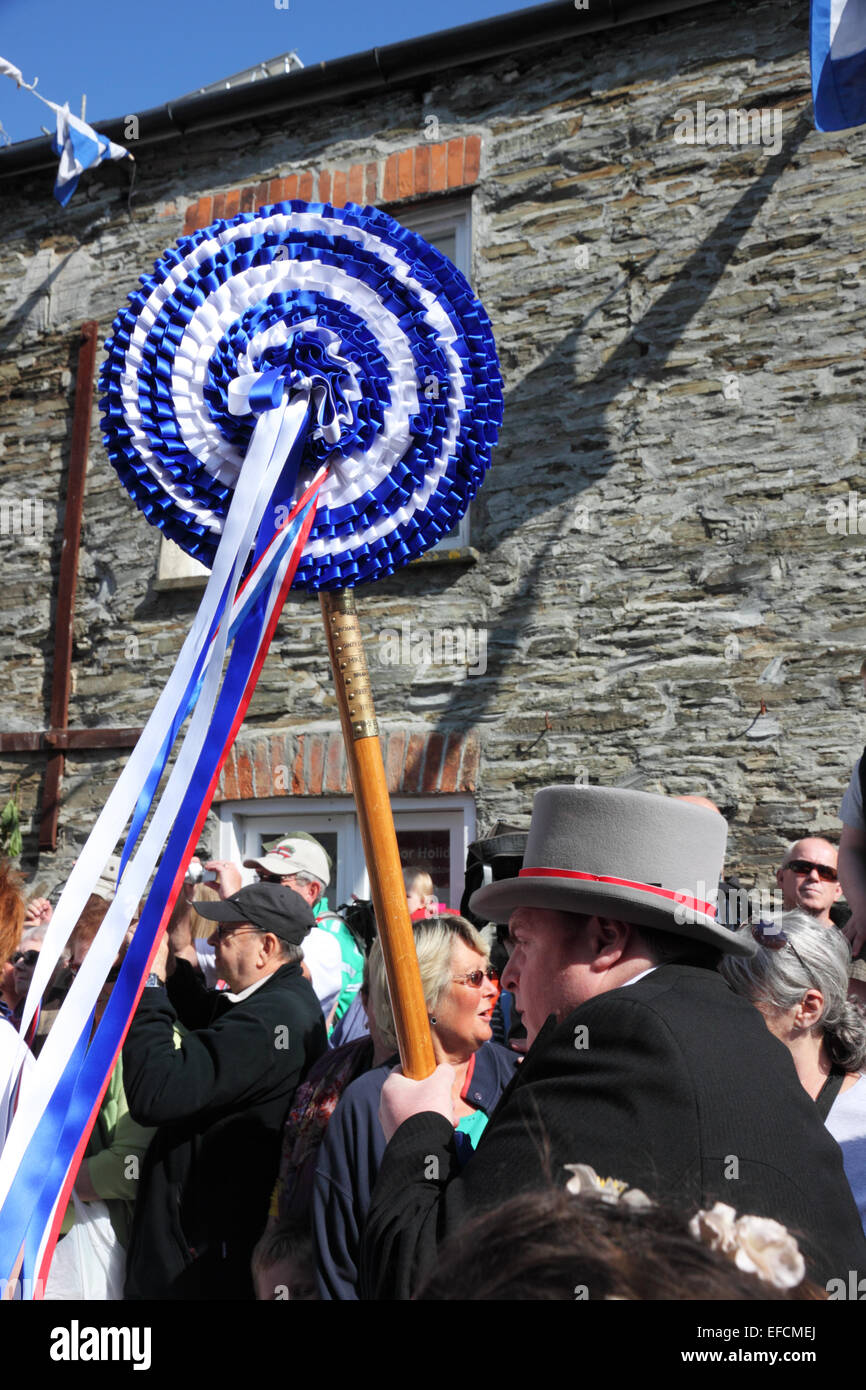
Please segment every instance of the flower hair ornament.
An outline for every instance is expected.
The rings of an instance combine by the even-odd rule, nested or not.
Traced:
[[[700,1210],[689,1223],[689,1231],[711,1249],[722,1253],[742,1271],[754,1274],[764,1282],[782,1290],[792,1289],[802,1282],[806,1274],[805,1262],[796,1240],[782,1224],[772,1219],[751,1215],[737,1216],[734,1208],[718,1202],[708,1211]]]
[[[609,1205],[620,1205],[631,1208],[645,1208],[655,1205],[647,1195],[639,1189],[629,1187],[625,1182],[612,1178],[601,1178],[589,1164],[565,1164],[565,1169],[573,1174],[566,1185],[566,1190],[573,1195],[593,1197]]]
[[[805,1262],[796,1240],[784,1226],[775,1220],[754,1215],[737,1216],[734,1208],[718,1202],[709,1210],[699,1210],[687,1225],[690,1234],[711,1250],[720,1252],[741,1271],[757,1276],[762,1282],[782,1290],[794,1289],[806,1276]],[[573,1175],[566,1184],[566,1191],[573,1195],[592,1198],[614,1206],[638,1210],[657,1206],[643,1191],[615,1178],[601,1178],[589,1164],[565,1164],[565,1169]]]

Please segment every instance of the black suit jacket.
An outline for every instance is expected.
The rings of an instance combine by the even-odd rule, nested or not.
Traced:
[[[790,1054],[768,1031],[759,1013],[712,971],[684,964],[663,965],[640,981],[589,1000],[558,1025],[549,1019],[500,1103],[475,1152],[462,1172],[458,1171],[451,1127],[440,1115],[418,1115],[402,1124],[386,1150],[368,1218],[362,1267],[363,1296],[407,1298],[434,1260],[438,1243],[477,1214],[524,1190],[567,1181],[566,1163],[589,1163],[601,1177],[616,1177],[690,1213],[720,1200],[744,1213],[773,1217],[796,1234],[816,1282],[866,1268],[866,1244],[839,1150],[798,1079]],[[433,1156],[438,1159],[439,1181],[431,1180]]]
[[[124,1045],[124,1082],[130,1113],[142,1124],[159,1126],[146,1155],[138,1191],[127,1263],[126,1299],[253,1298],[249,1256],[266,1223],[269,1199],[277,1173],[283,1122],[299,1082],[327,1045],[320,1005],[297,963],[281,967],[245,1000],[233,1003],[223,995],[197,988],[190,965],[179,961],[172,991],[178,1014],[164,989],[145,988]],[[174,1026],[177,1017],[191,1028],[176,1047]],[[209,1027],[201,1026],[207,1014],[213,1016]]]

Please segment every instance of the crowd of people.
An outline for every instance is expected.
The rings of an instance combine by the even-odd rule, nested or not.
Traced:
[[[866,970],[857,958],[864,936],[866,831],[853,824],[841,847],[812,834],[791,844],[778,868],[779,911],[732,910],[736,888],[722,878],[727,822],[705,797],[672,798],[601,787],[549,787],[536,794],[529,828],[474,845],[460,910],[442,902],[430,874],[410,864],[403,876],[436,1069],[421,1082],[402,1075],[384,958],[369,905],[333,910],[326,899],[335,869],[322,844],[292,832],[242,864],[193,859],[114,1067],[71,1192],[45,1293],[47,1299],[762,1299],[831,1297],[835,1282],[866,1273],[866,1017],[860,1009]],[[7,865],[0,869],[0,1066],[11,1067],[31,980],[52,912],[49,899],[25,899],[22,881]],[[112,860],[80,915],[27,1031],[27,1073],[110,907],[119,864]],[[111,995],[131,933],[98,995],[94,1029]],[[842,814],[863,821],[850,787]]]

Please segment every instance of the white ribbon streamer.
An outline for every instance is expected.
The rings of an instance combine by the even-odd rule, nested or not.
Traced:
[[[230,582],[226,611],[231,611],[239,579],[272,492],[307,409],[307,400],[301,396],[259,417],[239,486],[232,500],[223,537],[201,607],[168,684],[71,873],[46,934],[25,1006],[19,1055],[23,1061],[23,1036],[67,939],[118,838],[118,828],[126,824],[209,633],[223,588]],[[140,847],[130,859],[113,903],[72,985],[34,1068],[23,1077],[19,1105],[0,1159],[0,1204],[5,1203],[12,1181],[75,1044],[92,1011],[174,821],[207,733],[223,667],[229,622],[223,620],[216,635],[199,699],[172,773]]]

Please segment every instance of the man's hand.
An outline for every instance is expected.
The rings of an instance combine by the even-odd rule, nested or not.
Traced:
[[[452,1090],[455,1079],[455,1068],[447,1063],[440,1063],[429,1077],[419,1081],[409,1079],[403,1075],[399,1068],[392,1072],[385,1082],[381,1093],[379,1118],[388,1142],[402,1123],[413,1115],[432,1111],[441,1114],[453,1125],[453,1111]]]
[[[856,958],[866,939],[866,831],[844,824],[842,829],[838,862],[839,878],[847,901],[853,914],[844,928],[844,934],[851,945],[852,957]]]
[[[852,958],[856,959],[860,950],[866,942],[866,920],[853,914],[843,928],[843,933],[851,945]]]
[[[158,949],[151,966],[151,971],[156,974],[160,981],[164,984],[166,979],[169,951],[168,933],[165,933],[162,938]]]
[[[187,872],[181,884],[178,896],[179,900],[188,904],[192,902],[196,890],[201,883],[201,874],[196,878],[192,878],[188,875],[195,865],[202,870],[201,862],[194,856],[190,861]]]
[[[52,920],[53,910],[50,902],[44,898],[34,898],[27,903],[23,925],[25,929],[46,925]]]
[[[242,885],[242,879],[240,870],[237,865],[229,861],[209,861],[203,866],[207,870],[214,871],[218,877],[215,886],[221,899],[225,900],[239,891]]]
[[[189,908],[173,917],[167,928],[166,935],[172,954],[177,955],[183,955],[194,942],[194,937]]]

